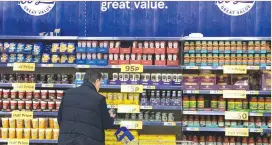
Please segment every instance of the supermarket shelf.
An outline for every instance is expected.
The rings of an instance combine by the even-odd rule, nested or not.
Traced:
[[[223,66],[183,66],[182,68],[186,70],[188,69],[189,70],[223,70]],[[271,70],[271,66],[247,66],[247,70]]]
[[[231,41],[229,40],[238,41],[248,41],[253,40],[251,41],[258,40],[271,40],[271,37],[190,37],[186,36],[188,37],[183,37],[182,40],[195,41],[199,40],[200,41],[204,40],[208,41],[219,40],[225,41],[223,40],[228,41],[228,40]]]
[[[183,111],[183,114],[190,115],[225,115],[225,111]],[[249,112],[249,116],[271,116],[271,112],[261,113]]]
[[[186,94],[223,94],[223,90],[184,90],[183,93]],[[270,95],[271,93],[271,91],[257,91],[253,90],[251,91],[247,91],[247,94],[250,95]]]
[[[78,37],[78,40],[128,40],[132,41],[135,40],[133,41],[140,40],[165,40],[179,41],[183,38],[181,37]]]
[[[151,89],[166,90],[181,90],[182,88],[183,87],[176,85],[178,86],[175,86],[171,85],[173,86],[165,85],[155,85],[157,86],[153,85],[144,85],[143,88],[146,89]],[[104,85],[100,88],[107,89],[120,89],[121,87],[121,85]]]
[[[75,84],[44,84],[36,83],[36,87],[39,88],[74,88],[75,86]],[[12,83],[0,83],[0,87],[12,87]]]
[[[59,112],[34,112],[34,116],[47,116],[56,117],[58,113]],[[6,112],[0,111],[0,115],[2,116],[7,115],[11,115],[11,112]]]
[[[225,128],[216,128],[200,127],[183,127],[182,130],[185,131],[194,131],[198,132],[199,131],[204,131],[219,132],[224,132],[225,130]],[[262,133],[270,133],[271,131],[271,129],[269,128],[249,128],[249,132]]]
[[[180,106],[167,106],[155,105],[151,106],[152,105],[148,106],[140,106],[140,109],[151,110],[180,110],[183,108]]]
[[[19,36],[13,35],[15,36],[9,35],[11,36],[3,35],[1,37],[0,35],[0,39],[6,39],[21,40],[76,40],[79,38],[76,36]]]
[[[41,144],[45,143],[52,144],[57,144],[58,142],[58,140],[29,140],[30,143],[34,143]],[[0,143],[8,143],[8,140],[2,139],[0,139]]]
[[[167,122],[153,121],[141,121],[143,122],[143,126],[181,126],[181,122]],[[120,125],[120,121],[114,121],[114,125]]]

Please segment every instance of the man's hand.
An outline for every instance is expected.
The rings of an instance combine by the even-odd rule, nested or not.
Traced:
[[[111,109],[109,111],[110,117],[115,118],[116,116],[115,111]]]

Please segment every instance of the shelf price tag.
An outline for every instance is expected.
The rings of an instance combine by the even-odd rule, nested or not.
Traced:
[[[142,72],[143,72],[143,65],[135,64],[131,65],[121,65],[121,72],[139,72],[137,73]]]
[[[187,130],[190,131],[199,131],[199,128],[197,127],[188,127]]]
[[[143,85],[121,85],[121,92],[122,92],[131,93],[129,92],[136,93],[142,93],[143,91]]]
[[[145,89],[156,89],[156,86],[152,86],[148,85],[147,87],[146,85],[142,87]]]
[[[41,87],[52,88],[54,87],[54,84],[42,84]]]
[[[117,112],[120,113],[140,113],[140,106],[138,105],[118,105],[117,108]]]
[[[225,120],[248,120],[248,112],[241,112],[229,111],[225,111]]]
[[[35,71],[35,63],[14,63],[13,66],[13,71]]]
[[[12,118],[15,119],[33,119],[33,112],[31,111],[12,111]]]
[[[245,99],[246,97],[246,90],[223,90],[223,98],[241,98]]]
[[[8,139],[8,145],[29,145],[29,140],[27,139]]]
[[[263,133],[263,129],[261,128],[255,128],[253,129],[254,128],[250,129],[250,132],[254,132]]]
[[[140,106],[140,109],[143,109],[152,110],[152,106]]]
[[[51,64],[41,64],[41,67],[53,67],[55,65]]]
[[[223,73],[226,74],[247,74],[247,66],[245,65],[224,65],[223,68]]]
[[[142,129],[143,124],[142,121],[121,121],[120,124],[121,128],[123,126],[127,128],[128,129]]]
[[[35,83],[14,83],[12,84],[13,90],[20,91],[34,91],[35,89]]]
[[[249,136],[249,129],[247,128],[225,128],[225,136],[245,136],[245,137]]]
[[[164,126],[176,126],[176,122],[164,122]]]

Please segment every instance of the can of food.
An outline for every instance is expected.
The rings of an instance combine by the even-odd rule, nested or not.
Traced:
[[[37,137],[41,140],[45,139],[45,129],[40,129],[38,130],[39,134],[38,136],[40,137]]]
[[[1,128],[1,131],[2,139],[7,139],[9,134],[8,131],[9,133],[9,129],[7,128]]]
[[[34,99],[40,99],[41,97],[41,91],[39,90],[35,90],[34,93]]]
[[[24,139],[30,139],[31,133],[30,132],[30,128],[25,128],[23,129],[24,135]]]
[[[46,110],[47,108],[47,104],[49,104],[45,101],[41,101],[41,108],[42,110]]]
[[[25,91],[19,91],[18,96],[19,99],[24,99],[25,95]]]
[[[57,90],[57,99],[61,100],[64,94],[64,91],[62,90]]]
[[[23,139],[23,128],[16,128],[16,138],[19,139]]]
[[[17,109],[17,101],[15,100],[11,100],[10,103],[10,109],[13,110]]]
[[[32,101],[26,101],[26,107],[24,107],[28,110],[31,110],[32,108]]]
[[[56,99],[56,91],[54,90],[49,90],[49,94],[48,92],[49,96],[48,94],[49,98],[50,99]]]
[[[34,92],[30,91],[26,91],[26,99],[32,99],[32,93]]]
[[[53,129],[53,139],[56,140],[58,139],[59,135],[59,129]]]
[[[38,129],[36,128],[32,128],[31,131],[31,139],[38,139]]]
[[[16,119],[16,128],[23,128],[23,119]]]
[[[16,120],[11,118],[9,118],[9,128],[16,128]]]
[[[9,98],[10,94],[10,90],[3,90],[3,95],[2,95],[4,99],[5,99]]]
[[[24,119],[24,127],[27,128],[31,128],[31,119]]]
[[[53,135],[52,131],[54,131],[50,128],[48,129],[46,129],[45,133],[46,131],[46,135],[45,135],[47,140],[53,139],[52,138],[52,133]]]
[[[5,110],[9,109],[10,103],[10,101],[8,100],[3,100],[3,109]]]
[[[2,128],[9,128],[9,118],[1,118],[2,122]]]
[[[16,137],[16,133],[15,128],[9,128],[8,131],[9,135],[9,139],[14,139]]]
[[[18,109],[20,110],[25,109],[25,101],[19,100],[18,103]]]
[[[10,98],[15,99],[17,98],[17,91],[13,90],[11,90],[10,93]]]
[[[33,110],[37,110],[40,109],[40,101],[33,101]]]
[[[48,109],[52,110],[55,109],[55,102],[53,101],[49,101],[48,104]]]
[[[56,101],[56,108],[58,111],[61,103],[61,101]]]
[[[33,118],[32,121],[32,127],[35,128],[39,128],[39,119],[37,118]]]
[[[48,94],[48,90],[41,90],[41,98],[43,99],[47,99]]]

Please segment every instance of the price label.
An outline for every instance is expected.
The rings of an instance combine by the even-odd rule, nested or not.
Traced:
[[[118,105],[117,108],[117,112],[120,113],[140,113],[140,106],[138,105]]]
[[[12,84],[13,90],[20,91],[34,91],[35,89],[35,83],[14,83]]]
[[[259,70],[261,68],[258,66],[248,66],[247,68],[251,70]]]
[[[51,64],[41,64],[41,67],[53,67],[55,65]]]
[[[8,139],[8,145],[29,145],[29,140],[27,139]]]
[[[186,66],[185,69],[199,69],[198,66]]]
[[[225,128],[225,136],[245,136],[245,137],[249,136],[249,129],[247,128]]]
[[[156,89],[156,86],[143,86],[144,89]]]
[[[77,68],[90,68],[90,65],[77,65]]]
[[[115,105],[107,105],[107,108],[117,108],[119,106]]]
[[[121,85],[121,92],[123,92],[130,93],[128,92],[137,93],[142,93],[143,91],[143,85]]]
[[[33,112],[31,111],[12,111],[12,118],[15,119],[33,119]]]
[[[176,122],[164,122],[164,126],[176,126]]]
[[[228,120],[248,120],[248,112],[239,112],[229,111],[225,111],[225,119]]]
[[[188,127],[187,130],[190,131],[199,131],[199,128],[195,127]]]
[[[41,87],[52,88],[54,87],[54,84],[42,84]]]
[[[223,90],[223,98],[241,98],[245,99],[246,97],[246,92],[247,94],[246,90]]]
[[[143,72],[143,65],[135,64],[133,65],[121,65],[121,72]]]
[[[152,110],[152,106],[140,106],[140,109],[145,109]]]
[[[35,71],[35,63],[14,63],[13,67],[13,71]]]
[[[249,132],[254,132],[263,133],[263,129],[261,128],[253,128],[249,130],[251,131]]]
[[[223,73],[226,74],[247,74],[247,66],[245,65],[224,65],[223,68]]]
[[[142,129],[143,124],[142,121],[121,121],[120,124],[121,128],[123,126],[127,128],[128,129]]]
[[[196,111],[183,111],[183,114],[196,114],[198,112]]]
[[[248,91],[247,94],[255,95],[259,95],[259,91]]]

